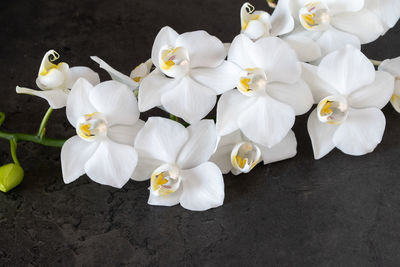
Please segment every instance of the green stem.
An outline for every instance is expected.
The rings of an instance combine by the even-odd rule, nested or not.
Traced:
[[[50,106],[43,118],[38,131],[36,135],[40,137],[41,140],[44,136],[46,131],[46,126],[49,119],[53,111],[53,110]]]
[[[5,113],[1,112],[0,113],[0,127],[4,121],[6,116],[5,117]]]
[[[62,147],[66,140],[59,139],[55,139],[44,137],[41,138],[40,136],[30,134],[18,133],[8,133],[1,131],[0,132],[0,138],[10,140],[14,139],[16,141],[14,142],[23,141],[28,141],[32,142],[46,146],[55,147]]]
[[[370,59],[371,63],[375,66],[377,67],[381,65],[382,61],[381,61]]]
[[[10,149],[12,157],[13,160],[15,164],[20,166],[20,164],[17,157],[16,151],[17,147],[17,143],[15,139],[9,139],[10,145]]]
[[[177,122],[179,122],[178,116],[177,118],[175,115],[171,114],[169,116],[171,120],[173,120]]]

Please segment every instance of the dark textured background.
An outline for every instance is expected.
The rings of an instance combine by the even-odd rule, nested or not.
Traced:
[[[400,116],[388,105],[384,110],[387,120],[387,127],[382,144],[372,154],[361,157],[347,156],[336,150],[321,160],[315,162],[306,128],[306,116],[299,117],[294,128],[298,139],[298,156],[289,160],[255,169],[251,174],[239,176],[225,175],[226,199],[223,207],[201,213],[191,212],[177,206],[170,208],[147,206],[148,182],[139,183],[131,181],[121,190],[93,183],[86,176],[69,185],[62,183],[59,149],[42,147],[31,143],[20,143],[18,153],[26,174],[23,183],[18,188],[6,194],[0,193],[0,265],[13,266],[249,266],[398,266],[400,262],[400,124]],[[104,79],[109,77],[88,58],[97,54],[117,69],[129,74],[131,69],[149,57],[154,38],[162,26],[168,25],[181,32],[203,29],[227,42],[231,41],[240,28],[239,11],[242,1],[189,0],[138,1],[134,0],[116,1],[4,1],[0,2],[0,83],[0,110],[8,114],[2,129],[12,131],[35,132],[48,105],[41,99],[29,96],[19,96],[14,93],[15,85],[35,87],[34,81],[43,55],[48,49],[55,48],[71,66],[86,65],[99,71]],[[382,59],[400,56],[400,28],[399,25],[378,41],[362,48],[370,58]],[[74,131],[65,118],[65,110],[59,110],[51,117],[48,132],[51,137],[65,138],[73,135]],[[7,141],[0,139],[0,164],[11,162]],[[259,10],[267,7],[263,0],[252,1]]]

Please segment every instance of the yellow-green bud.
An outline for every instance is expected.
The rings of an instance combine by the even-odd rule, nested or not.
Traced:
[[[24,171],[21,166],[13,163],[11,163],[0,167],[0,191],[7,192],[17,186],[22,182],[24,175]]]

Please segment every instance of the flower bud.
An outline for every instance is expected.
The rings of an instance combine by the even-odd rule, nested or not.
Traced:
[[[22,182],[24,175],[24,171],[21,166],[13,163],[11,163],[0,167],[0,190],[4,192],[7,192],[17,186]]]

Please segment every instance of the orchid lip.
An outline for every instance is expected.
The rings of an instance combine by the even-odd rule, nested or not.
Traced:
[[[248,96],[252,96],[256,93],[265,90],[267,83],[267,78],[265,73],[262,69],[258,68],[247,68],[249,69],[245,69],[245,73],[239,78],[239,81],[237,87],[239,91],[243,94]]]
[[[261,157],[261,151],[257,145],[251,142],[242,142],[237,144],[236,144],[231,153],[231,162],[234,169],[242,173],[247,173],[251,171],[260,161]]]
[[[179,77],[183,76],[189,72],[190,67],[190,63],[188,54],[187,50],[183,47],[166,47],[160,51],[160,68],[165,75],[172,77]]]
[[[176,165],[170,164],[163,164],[154,171],[151,177],[151,181],[150,192],[157,196],[166,196],[177,191],[180,187],[181,183],[180,170]]]
[[[86,114],[82,116],[78,119],[78,123],[76,129],[77,133],[79,137],[86,141],[92,142],[98,140],[107,136],[108,124],[106,119],[103,113],[95,112],[90,114]]]
[[[321,122],[331,124],[339,124],[345,121],[347,118],[349,111],[348,103],[346,98],[337,94],[336,96],[329,96],[320,101],[317,107],[318,118]]]
[[[299,18],[302,25],[306,30],[311,31],[323,31],[328,29],[330,25],[331,18],[327,6],[321,2],[317,1],[315,2],[311,2],[307,3],[304,7],[299,10]]]

